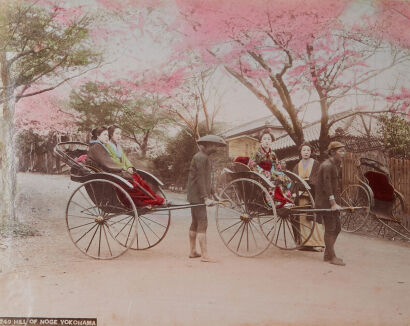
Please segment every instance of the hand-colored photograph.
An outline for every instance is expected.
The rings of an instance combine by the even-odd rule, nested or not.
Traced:
[[[410,2],[399,0],[0,0],[0,325],[197,326],[332,326],[410,326],[410,180]]]

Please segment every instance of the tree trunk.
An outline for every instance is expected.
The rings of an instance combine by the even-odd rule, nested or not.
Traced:
[[[144,135],[143,138],[142,143],[140,149],[141,147],[141,156],[142,158],[146,158],[146,156],[148,149],[148,142],[150,134],[150,130],[147,130]]]
[[[14,143],[15,139],[14,130],[14,118],[15,102],[13,82],[10,75],[11,73],[7,63],[6,53],[0,53],[1,74],[2,86],[6,89],[5,96],[7,100],[3,104],[1,127],[1,139],[2,145],[0,149],[2,161],[1,168],[2,187],[1,190],[1,222],[4,223],[7,219],[12,220],[16,220],[15,205],[15,201],[17,178],[17,167],[14,149],[15,149]]]

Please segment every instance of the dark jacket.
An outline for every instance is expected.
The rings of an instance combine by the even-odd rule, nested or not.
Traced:
[[[190,166],[187,187],[187,198],[188,202],[193,203],[200,203],[204,202],[205,198],[211,195],[211,164],[208,155],[200,151],[193,156]]]
[[[315,204],[316,208],[330,208],[330,204],[329,197],[333,195],[337,204],[341,205],[340,198],[340,187],[339,182],[340,166],[335,162],[333,158],[329,158],[321,164],[317,175],[316,182]]]
[[[317,177],[320,165],[320,163],[316,160],[314,160],[313,164],[308,180],[305,179],[310,186],[315,185],[317,182]],[[294,167],[292,171],[294,173],[298,175],[299,175],[299,171],[298,168],[300,161],[294,166]]]
[[[311,188],[311,190],[310,191],[314,199],[315,195],[315,186],[317,182],[317,177],[320,165],[320,164],[317,160],[313,160],[313,164],[312,168],[308,177],[308,179],[304,178],[304,179],[308,184]],[[299,161],[295,166],[292,171],[294,173],[302,177],[299,173],[299,163],[302,161]]]
[[[122,168],[113,161],[110,155],[106,149],[99,143],[94,143],[89,146],[89,150],[88,150],[86,163],[92,166],[102,170],[105,172],[114,173],[121,173]]]

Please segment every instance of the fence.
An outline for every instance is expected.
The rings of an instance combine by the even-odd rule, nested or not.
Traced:
[[[392,181],[393,187],[398,191],[404,195],[407,212],[410,212],[410,160],[392,158],[387,159],[387,163]],[[349,184],[358,183],[358,175],[357,166],[359,159],[361,155],[357,153],[346,153],[343,163],[342,174],[342,189]]]

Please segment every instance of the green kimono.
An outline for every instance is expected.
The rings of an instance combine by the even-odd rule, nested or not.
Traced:
[[[120,145],[116,145],[111,142],[106,143],[106,148],[107,148],[110,155],[114,162],[118,165],[124,170],[128,170],[129,167],[133,168],[132,164],[129,160],[125,153],[122,149]]]

